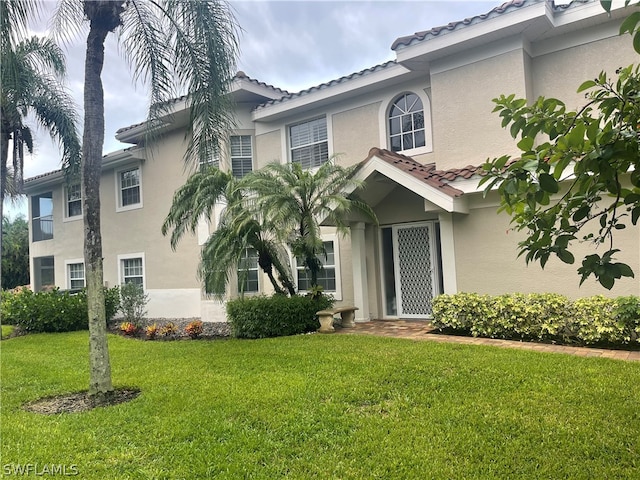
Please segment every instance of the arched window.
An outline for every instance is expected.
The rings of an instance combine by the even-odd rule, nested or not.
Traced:
[[[390,147],[392,151],[404,151],[426,146],[424,110],[423,104],[420,98],[415,93],[406,93],[397,98],[391,107],[388,115],[389,141]]]

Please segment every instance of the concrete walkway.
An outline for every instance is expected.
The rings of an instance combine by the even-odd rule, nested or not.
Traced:
[[[428,321],[418,320],[414,321],[404,320],[378,320],[362,323],[357,323],[355,328],[336,328],[336,334],[364,334],[420,340],[476,345],[484,345],[508,348],[514,348],[553,353],[561,353],[589,357],[609,358],[618,360],[633,361],[640,361],[640,351],[616,350],[597,348],[577,347],[528,342],[468,337],[438,334],[433,333],[433,328]]]

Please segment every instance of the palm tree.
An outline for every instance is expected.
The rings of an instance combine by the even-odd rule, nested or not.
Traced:
[[[102,248],[99,194],[102,152],[104,141],[104,101],[102,79],[105,40],[110,33],[117,32],[122,51],[133,68],[133,77],[149,85],[151,99],[148,120],[148,142],[157,119],[170,114],[173,104],[168,100],[186,92],[189,112],[188,144],[184,158],[188,165],[210,159],[217,151],[220,139],[232,123],[233,111],[230,106],[229,86],[233,78],[237,51],[236,24],[227,4],[216,0],[187,1],[183,0],[120,0],[116,1],[102,0],[62,0],[56,14],[56,29],[61,32],[78,31],[86,21],[89,26],[86,48],[84,95],[84,126],[82,156],[82,186],[84,205],[85,245],[84,249],[90,334],[90,393],[98,403],[106,401],[112,389],[104,307]]]
[[[66,73],[65,59],[61,50],[52,40],[37,37],[25,38],[28,20],[38,14],[40,3],[35,1],[5,0],[0,3],[0,86],[0,218],[4,218],[4,201],[7,196],[14,198],[22,194],[22,187],[25,151],[32,153],[34,148],[32,128],[26,121],[28,115],[32,116],[37,124],[50,133],[52,138],[59,141],[63,149],[62,162],[66,172],[70,173],[79,164],[80,144],[76,128],[77,118],[72,98],[63,87],[61,82]],[[2,247],[2,226],[0,226],[0,250]]]
[[[353,192],[363,185],[352,177],[357,167],[344,168],[329,160],[315,171],[303,170],[299,163],[291,163],[287,164],[273,163],[244,177],[240,186],[253,192],[255,199],[255,209],[263,214],[267,221],[276,227],[281,239],[287,243],[296,257],[302,259],[303,264],[310,274],[312,286],[317,286],[318,275],[322,268],[321,255],[326,255],[321,237],[320,222],[326,220],[337,228],[338,232],[344,235],[349,233],[349,216],[352,211],[357,211],[377,223],[375,213],[367,204],[356,198],[350,198],[347,192]]]
[[[226,206],[215,231],[203,246],[199,271],[206,292],[221,296],[230,279],[238,270],[238,266],[248,248],[252,248],[258,253],[258,264],[268,277],[276,293],[295,295],[295,287],[291,279],[291,273],[286,252],[278,240],[278,237],[264,220],[263,216],[253,214],[245,207],[250,201],[238,186],[236,179],[230,174],[222,171],[215,167],[210,167],[191,176],[183,186],[176,191],[170,211],[162,227],[162,233],[166,236],[171,228],[171,246],[175,249],[180,239],[188,231],[194,234],[201,219],[211,220],[214,205],[224,203]],[[274,275],[274,268],[280,281]]]

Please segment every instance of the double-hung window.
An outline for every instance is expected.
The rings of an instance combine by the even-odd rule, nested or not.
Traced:
[[[83,263],[68,263],[67,265],[68,285],[70,289],[81,289],[85,287],[85,272]]]
[[[119,206],[122,209],[136,208],[142,205],[141,184],[141,175],[140,168],[137,166],[118,172],[118,184]]]
[[[292,162],[300,163],[303,169],[308,169],[318,167],[328,161],[328,139],[326,118],[322,117],[309,121],[290,126],[289,128],[290,156]]]
[[[322,268],[319,273],[317,281],[319,286],[323,286],[323,291],[328,293],[337,292],[337,267],[335,247],[334,241],[324,241],[323,243],[326,255],[318,255],[322,264]],[[298,291],[307,291],[312,287],[310,273],[304,268],[303,259],[297,257],[296,262]]]
[[[252,171],[252,137],[249,135],[230,136],[230,146],[232,173],[235,178],[242,178],[248,173]]]
[[[259,291],[258,266],[258,254],[256,250],[252,248],[246,248],[238,264],[238,292],[243,293],[254,293]]]
[[[66,187],[65,208],[65,214],[66,218],[72,218],[82,216],[82,209],[81,184],[74,184]]]
[[[144,288],[144,272],[143,257],[132,257],[130,258],[121,258],[121,271],[122,275],[121,280],[122,284],[133,283],[143,288]]]

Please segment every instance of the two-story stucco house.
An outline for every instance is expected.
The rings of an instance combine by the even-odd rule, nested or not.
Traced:
[[[272,162],[299,162],[306,168],[313,168],[332,158],[345,165],[361,164],[357,174],[366,186],[360,196],[377,212],[379,226],[353,218],[350,237],[341,238],[327,225],[324,238],[328,253],[321,283],[342,303],[358,306],[357,321],[373,318],[428,318],[434,295],[464,291],[496,294],[510,292],[558,292],[574,297],[603,293],[614,295],[640,294],[638,279],[623,279],[608,293],[594,281],[579,286],[576,268],[551,259],[544,271],[517,258],[518,235],[509,229],[509,217],[497,214],[498,196],[483,196],[475,169],[488,158],[518,153],[515,143],[493,112],[492,98],[511,93],[533,100],[541,95],[563,99],[569,108],[579,108],[585,100],[576,87],[602,70],[610,72],[639,60],[628,37],[618,36],[619,25],[631,11],[617,8],[609,17],[597,1],[576,1],[561,7],[550,1],[513,0],[482,15],[394,40],[395,60],[292,94],[238,73],[231,90],[236,102],[237,129],[229,133],[227,148],[217,163],[239,176]],[[174,252],[160,230],[175,191],[187,179],[183,167],[184,101],[175,100],[175,115],[162,128],[162,135],[154,145],[141,145],[144,124],[123,128],[116,135],[127,147],[104,156],[101,197],[105,280],[110,286],[130,281],[141,283],[151,299],[148,308],[150,317],[200,317],[204,320],[224,321],[224,305],[203,295],[197,276],[199,249],[216,225],[203,223],[197,234],[183,239]],[[26,181],[30,204],[32,287],[37,290],[50,283],[64,289],[84,286],[82,204],[77,186],[65,185],[61,172],[52,172]],[[638,227],[618,232],[619,259],[640,272],[640,233]],[[239,267],[247,271],[245,292],[268,292],[268,282],[263,279],[255,259],[250,254]],[[300,288],[305,289],[305,276],[292,259]],[[578,247],[578,255],[594,247],[586,244]]]

